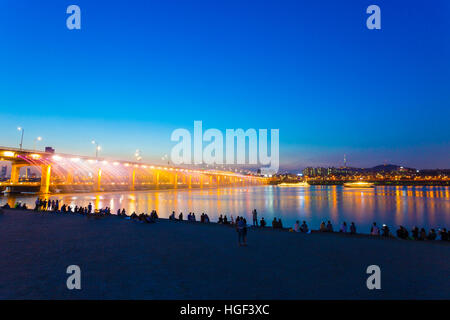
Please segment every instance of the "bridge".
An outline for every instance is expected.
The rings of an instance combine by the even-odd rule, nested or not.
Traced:
[[[180,188],[206,188],[224,186],[238,186],[267,184],[269,179],[258,175],[246,175],[228,171],[184,168],[182,167],[157,165],[133,161],[114,160],[103,158],[46,152],[4,147],[0,147],[0,161],[8,161],[11,165],[11,172],[10,179],[0,182],[0,191],[11,192],[37,192],[41,193],[111,191],[127,190],[131,191],[138,190]],[[40,172],[40,178],[30,179],[21,179],[20,174],[20,169],[30,167]]]

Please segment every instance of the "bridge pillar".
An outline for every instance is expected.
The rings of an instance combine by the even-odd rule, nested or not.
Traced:
[[[73,184],[73,170],[69,170],[67,171],[66,180],[66,184],[69,185]]]
[[[211,175],[209,178],[209,187],[213,186],[212,185],[213,178]]]
[[[178,185],[178,174],[175,173],[173,177],[173,181],[174,180],[173,182],[175,190],[176,189]]]
[[[96,187],[96,191],[101,191],[101,180],[102,170],[99,168],[97,172],[97,178]]]
[[[156,188],[159,188],[159,181],[160,173],[158,172],[156,172],[155,178],[155,182]]]
[[[203,175],[200,175],[200,188],[203,188]]]
[[[42,165],[41,168],[41,180],[40,193],[46,194],[49,193],[50,180],[51,174],[51,165]]]
[[[136,175],[136,171],[134,168],[131,173],[130,180],[130,190],[133,191],[135,190],[135,185]]]
[[[188,188],[191,189],[192,187],[192,177],[193,176],[189,175],[188,180]]]
[[[12,183],[18,183],[19,181],[20,174],[20,170],[21,166],[16,164],[12,164],[11,176],[10,181]]]

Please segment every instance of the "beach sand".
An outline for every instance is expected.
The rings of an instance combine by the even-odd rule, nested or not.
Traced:
[[[236,231],[229,226],[160,220],[154,224],[143,224],[114,216],[96,219],[73,214],[43,213],[9,209],[0,214],[0,299],[7,299],[450,299],[450,247],[449,243],[408,241],[337,234],[299,234],[268,229],[248,230],[248,247],[238,247]],[[368,290],[366,286],[366,267],[373,264],[381,267],[381,290]],[[68,290],[66,268],[70,265],[78,265],[81,269],[81,290]]]

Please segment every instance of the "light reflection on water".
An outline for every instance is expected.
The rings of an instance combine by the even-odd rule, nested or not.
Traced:
[[[161,217],[168,217],[173,209],[178,215],[181,210],[186,218],[187,212],[195,212],[197,216],[203,212],[207,213],[214,222],[220,214],[246,216],[249,224],[251,220],[251,211],[256,207],[259,218],[263,215],[269,226],[274,216],[282,218],[284,226],[292,226],[296,220],[306,220],[311,227],[317,229],[322,220],[331,220],[336,229],[342,221],[350,222],[354,220],[360,232],[368,232],[371,224],[374,220],[379,224],[385,223],[392,228],[403,225],[409,228],[416,226],[429,228],[450,227],[450,187],[387,187],[383,186],[369,189],[350,189],[339,186],[321,186],[282,188],[274,186],[258,186],[212,189],[206,189],[124,192],[77,194],[49,195],[49,199],[57,199],[72,206],[78,205],[87,206],[90,201],[95,208],[110,207],[114,213],[120,208],[125,208],[128,214],[134,211],[137,213],[148,212],[155,209]],[[29,207],[34,207],[35,196],[21,196],[0,197],[1,206],[7,201],[12,205],[17,201],[26,202]]]

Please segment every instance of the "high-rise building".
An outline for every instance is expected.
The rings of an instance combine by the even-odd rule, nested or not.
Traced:
[[[7,170],[7,166],[5,165],[1,167],[0,178],[6,178]]]

